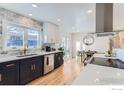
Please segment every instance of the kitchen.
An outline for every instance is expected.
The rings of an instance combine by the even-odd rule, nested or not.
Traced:
[[[101,64],[103,63],[97,64],[103,59],[94,59],[97,58],[104,58],[111,59],[113,63],[123,63],[124,59],[122,55],[124,55],[123,44],[124,46],[124,41],[123,34],[124,36],[123,27],[122,16],[118,15],[123,12],[122,7],[124,7],[124,4],[118,4],[114,3],[106,4],[97,4],[93,3],[81,4],[47,4],[41,3],[35,4],[27,3],[21,4],[15,3],[2,4],[1,2],[0,7],[0,85],[61,85],[96,85],[123,84],[123,79],[124,74],[123,67],[114,66],[114,68]],[[111,78],[117,75],[117,78]],[[115,62],[116,59],[118,61],[119,58],[119,62]],[[107,75],[109,77],[103,77]],[[89,78],[92,76],[94,78]],[[67,13],[70,12],[70,14]]]
[[[58,26],[52,23],[48,22],[47,21],[44,25],[43,23],[30,18],[8,10],[3,8],[0,8],[1,26],[1,42],[0,46],[1,46],[0,67],[1,68],[0,73],[0,85],[23,85],[27,84],[33,80],[37,79],[37,78],[47,74],[57,68],[63,64],[63,53],[57,49],[59,48],[54,46],[56,42],[56,45],[58,41],[54,37],[58,32],[55,30],[59,29],[56,27]],[[44,34],[48,33],[47,36],[49,33],[49,29],[56,32],[53,37],[50,37],[50,39],[48,35],[48,40],[42,40],[43,33],[42,29],[44,29]]]

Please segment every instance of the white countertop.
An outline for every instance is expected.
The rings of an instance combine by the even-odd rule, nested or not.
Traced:
[[[87,64],[87,65],[77,78],[73,81],[72,85],[124,85],[124,69],[121,69],[109,67],[101,66],[93,64]]]
[[[97,53],[93,55],[93,57],[97,57],[104,58],[113,59],[117,59],[117,57],[106,57],[105,54],[99,54]]]
[[[23,57],[11,56],[0,56],[0,63],[6,62],[9,61],[17,60],[27,58],[33,57],[37,56],[50,54],[55,53],[61,52],[59,51],[54,51],[50,52],[43,52],[33,53],[38,55],[27,56]]]

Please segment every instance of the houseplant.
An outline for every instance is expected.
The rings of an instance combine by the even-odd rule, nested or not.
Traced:
[[[63,56],[65,54],[64,51],[64,47],[60,47],[57,49],[63,53]]]

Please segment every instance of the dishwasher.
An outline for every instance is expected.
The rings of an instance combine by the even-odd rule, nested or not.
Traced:
[[[54,54],[48,54],[50,55],[45,55],[44,58],[44,74],[46,74],[53,70],[54,68]]]

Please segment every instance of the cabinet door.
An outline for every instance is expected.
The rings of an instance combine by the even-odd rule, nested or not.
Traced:
[[[59,68],[59,62],[58,58],[58,54],[57,52],[54,56],[54,68],[55,70],[58,66]]]
[[[62,65],[63,63],[63,54],[61,53],[56,53],[54,57],[54,68],[56,68]]]
[[[31,81],[41,76],[42,74],[42,67],[43,69],[42,64],[42,57],[38,57],[40,56],[36,57],[34,57],[25,59],[24,58],[20,64],[20,84],[26,84]]]
[[[58,56],[59,65],[60,67],[63,63],[63,53],[59,53]]]
[[[33,67],[33,69],[30,74],[31,76],[31,80],[33,80],[43,75],[42,72],[43,74],[43,57],[41,56],[37,56],[39,57],[35,57],[32,61],[31,64]]]
[[[18,80],[19,82],[19,67],[18,62],[8,62],[1,64],[2,69],[1,67],[0,71],[0,84],[7,85],[14,85],[19,84]]]
[[[28,83],[31,79],[31,78],[30,74],[33,69],[33,67],[29,61],[27,60],[29,59],[24,59],[26,60],[22,60],[25,62],[21,62],[20,65],[20,84],[24,84]]]
[[[39,57],[39,59],[35,59],[31,64],[33,66],[33,70],[31,72],[31,80],[33,80],[41,76],[42,74],[42,63],[40,59]]]

